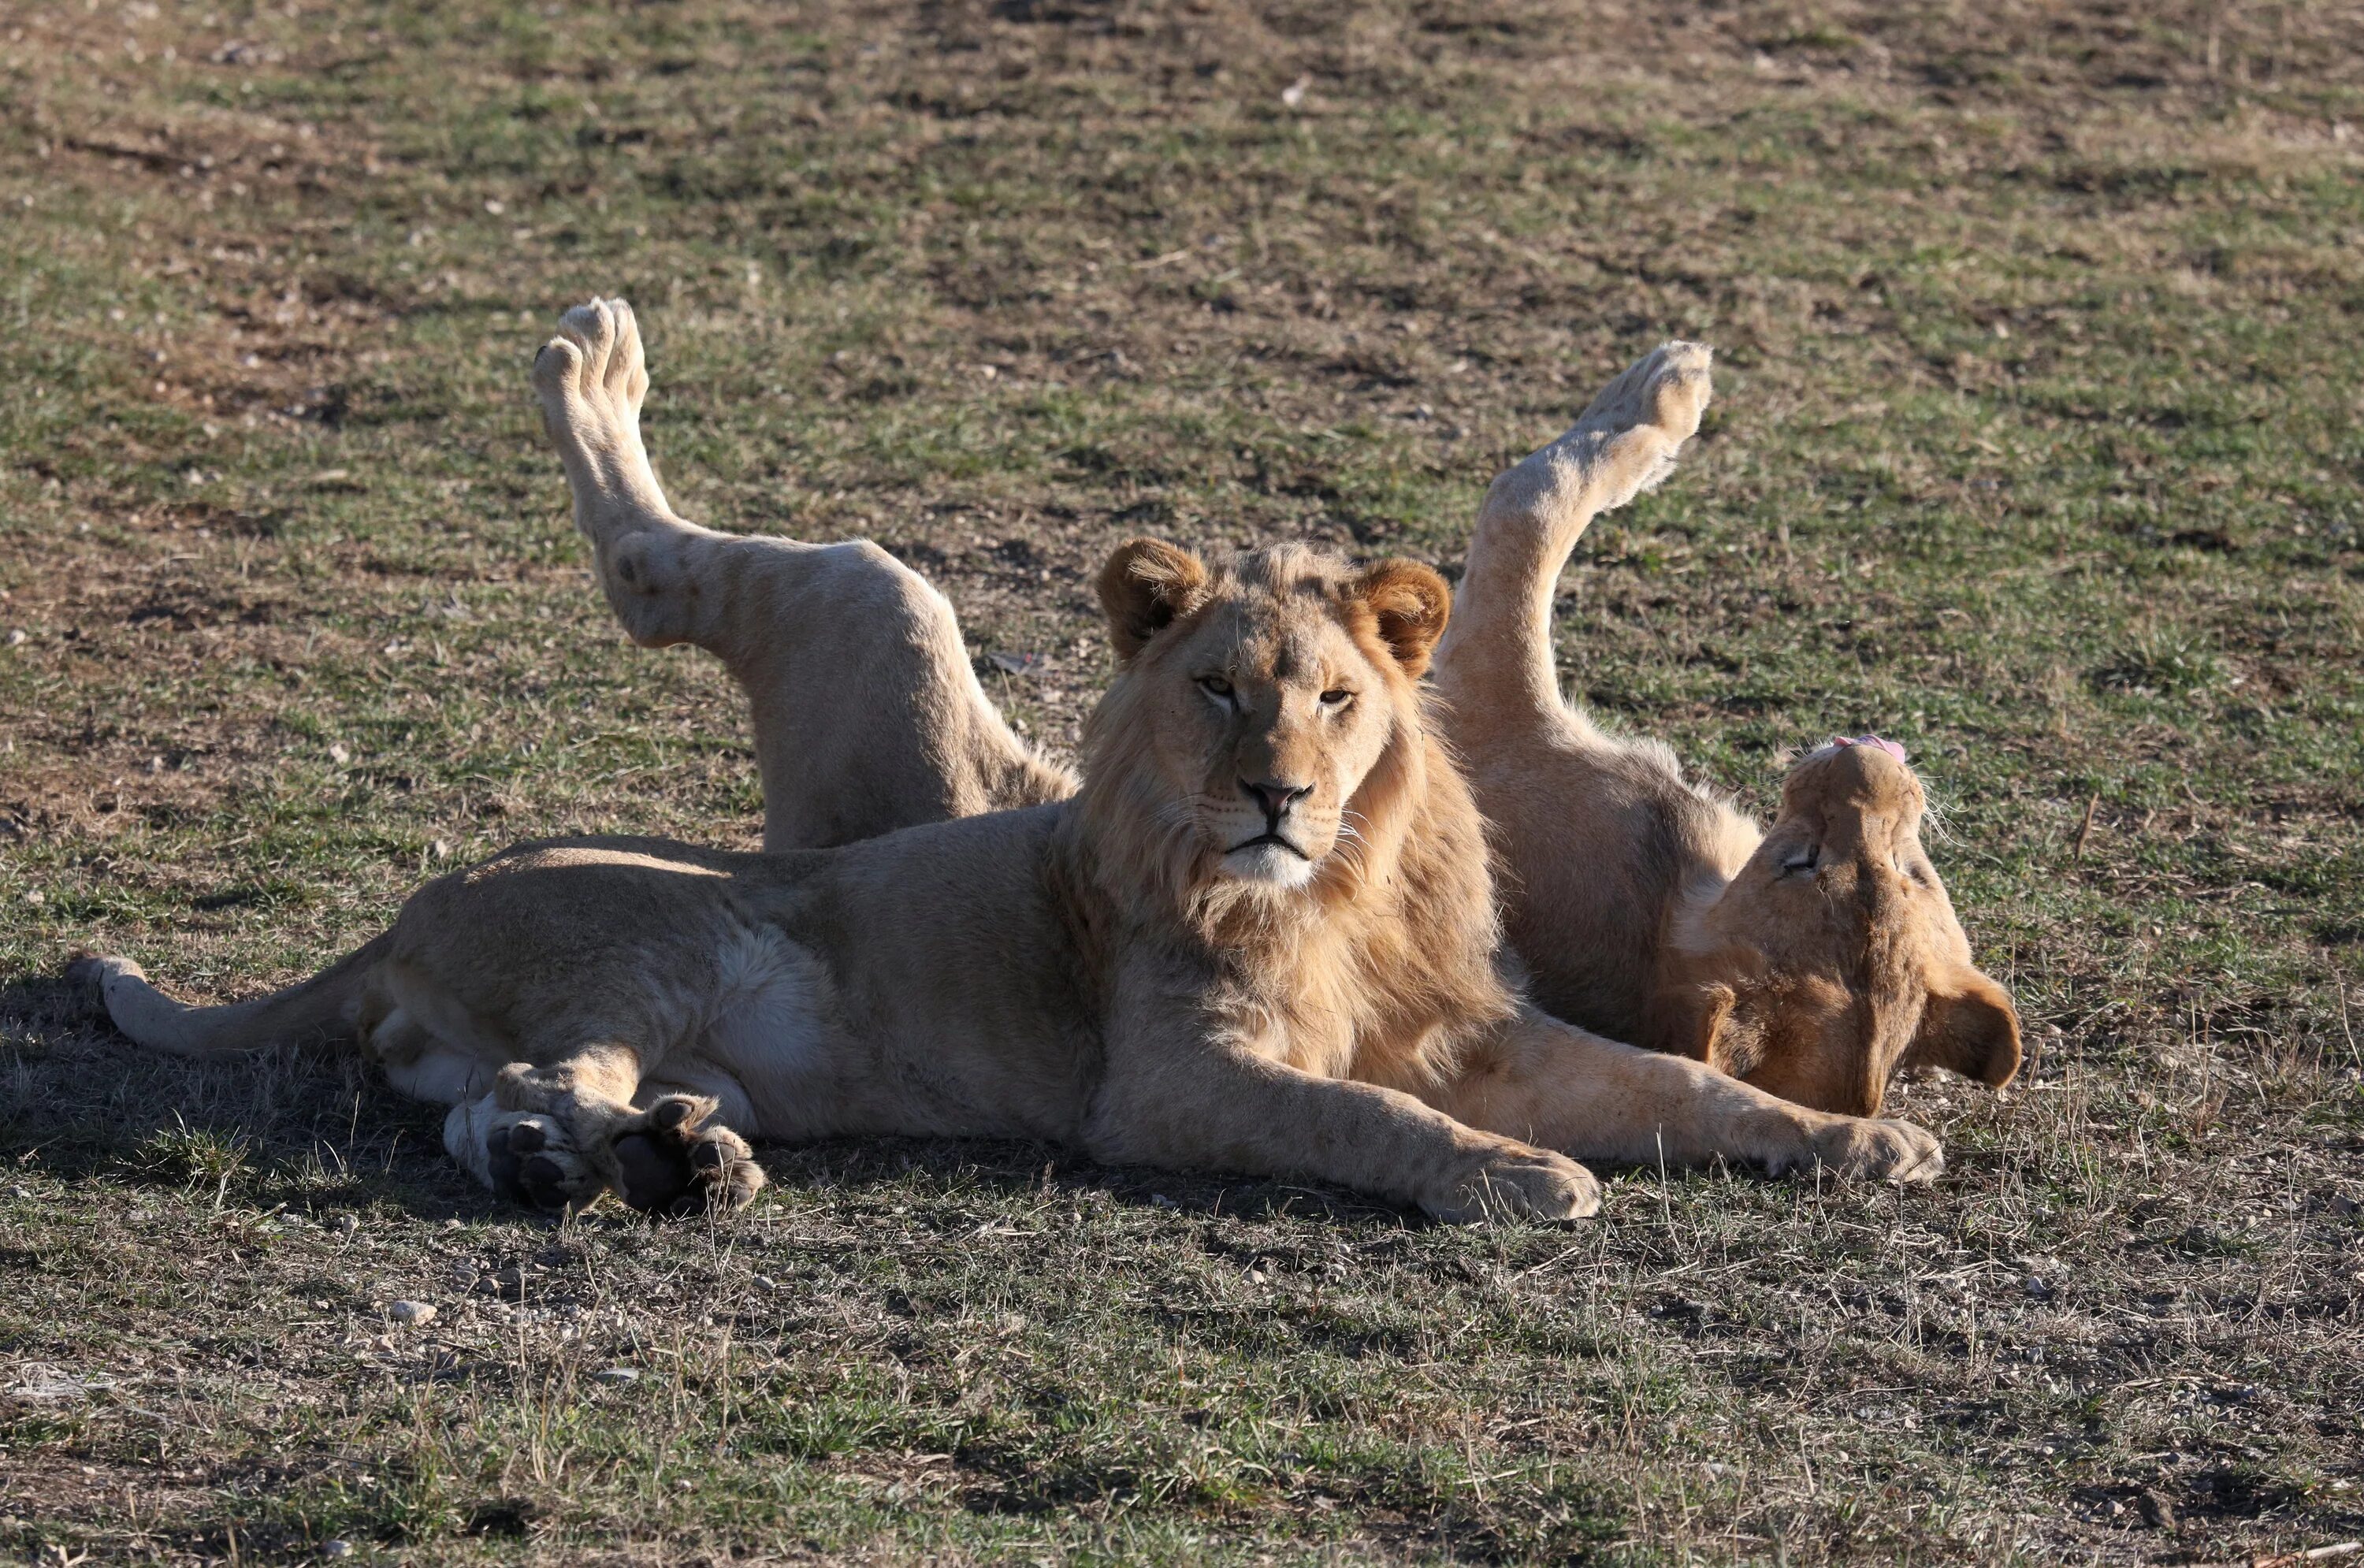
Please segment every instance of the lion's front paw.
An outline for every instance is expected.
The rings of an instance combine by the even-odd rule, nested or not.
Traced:
[[[1474,1169],[1438,1198],[1424,1202],[1422,1207],[1434,1218],[1453,1223],[1518,1218],[1549,1220],[1571,1220],[1593,1216],[1601,1206],[1598,1181],[1588,1170],[1567,1157],[1548,1151],[1509,1145],[1484,1156]]]
[[[485,1134],[486,1166],[494,1189],[505,1197],[553,1213],[589,1205],[607,1184],[575,1147],[562,1121],[540,1113],[508,1113],[496,1118]]]
[[[1903,1119],[1834,1118],[1831,1123],[1812,1133],[1801,1164],[1803,1168],[1816,1165],[1839,1176],[1889,1180],[1902,1184],[1924,1184],[1934,1181],[1944,1169],[1944,1155],[1940,1140],[1926,1130]]]
[[[620,1195],[633,1208],[674,1218],[746,1207],[767,1179],[743,1140],[727,1127],[707,1121],[714,1110],[712,1102],[684,1095],[663,1097],[615,1139],[612,1151],[622,1175]]]

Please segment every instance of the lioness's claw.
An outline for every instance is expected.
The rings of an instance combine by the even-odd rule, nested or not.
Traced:
[[[1570,1221],[1593,1216],[1600,1207],[1599,1183],[1588,1170],[1568,1158],[1547,1151],[1508,1149],[1486,1157],[1476,1171],[1455,1185],[1448,1198],[1423,1206],[1434,1218],[1456,1224],[1509,1218]]]
[[[622,1176],[619,1193],[632,1208],[670,1217],[686,1217],[711,1211],[735,1211],[750,1203],[767,1179],[742,1138],[724,1126],[706,1122],[713,1104],[686,1095],[670,1095],[657,1101],[633,1128],[618,1136],[612,1149]]]

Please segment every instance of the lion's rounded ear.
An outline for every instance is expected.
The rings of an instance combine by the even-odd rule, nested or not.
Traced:
[[[1452,590],[1440,574],[1426,565],[1402,559],[1388,559],[1374,564],[1355,580],[1349,592],[1367,605],[1376,617],[1378,633],[1408,676],[1416,679],[1426,672],[1433,650],[1447,627]]]
[[[1965,970],[1954,990],[1932,989],[1918,1034],[1904,1056],[1903,1067],[1943,1067],[1999,1089],[2012,1082],[2023,1060],[2020,1023],[2010,995],[2001,985],[1977,970]]]
[[[1097,589],[1119,658],[1129,661],[1159,630],[1196,606],[1209,576],[1199,558],[1176,546],[1149,539],[1135,539],[1119,547],[1098,574]]]

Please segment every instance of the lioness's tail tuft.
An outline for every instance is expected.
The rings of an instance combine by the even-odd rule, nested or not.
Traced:
[[[258,1050],[274,1045],[318,1043],[359,1030],[362,986],[389,945],[389,936],[381,936],[319,974],[271,995],[219,1006],[193,1006],[175,1001],[150,984],[138,963],[118,956],[87,956],[76,959],[65,971],[68,982],[91,989],[117,1029],[139,1045],[185,1056]]]

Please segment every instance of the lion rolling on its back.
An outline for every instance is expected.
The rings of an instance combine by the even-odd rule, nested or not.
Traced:
[[[1528,964],[1533,996],[1550,1012],[1622,1040],[1697,1058],[1789,1099],[1849,1114],[1877,1115],[1897,1068],[1940,1066],[1998,1087],[2011,1081],[2022,1059],[2018,1019],[2007,992],[1973,965],[1968,940],[1919,836],[1926,797],[1901,747],[1868,737],[1816,747],[1790,769],[1775,823],[1763,829],[1723,799],[1686,781],[1669,748],[1608,734],[1560,695],[1553,654],[1552,606],[1559,573],[1592,519],[1663,480],[1710,400],[1710,350],[1675,341],[1645,357],[1604,389],[1568,431],[1496,478],[1483,501],[1435,679],[1452,718],[1447,737],[1464,759],[1500,852],[1517,878],[1505,911],[1509,938]]]

